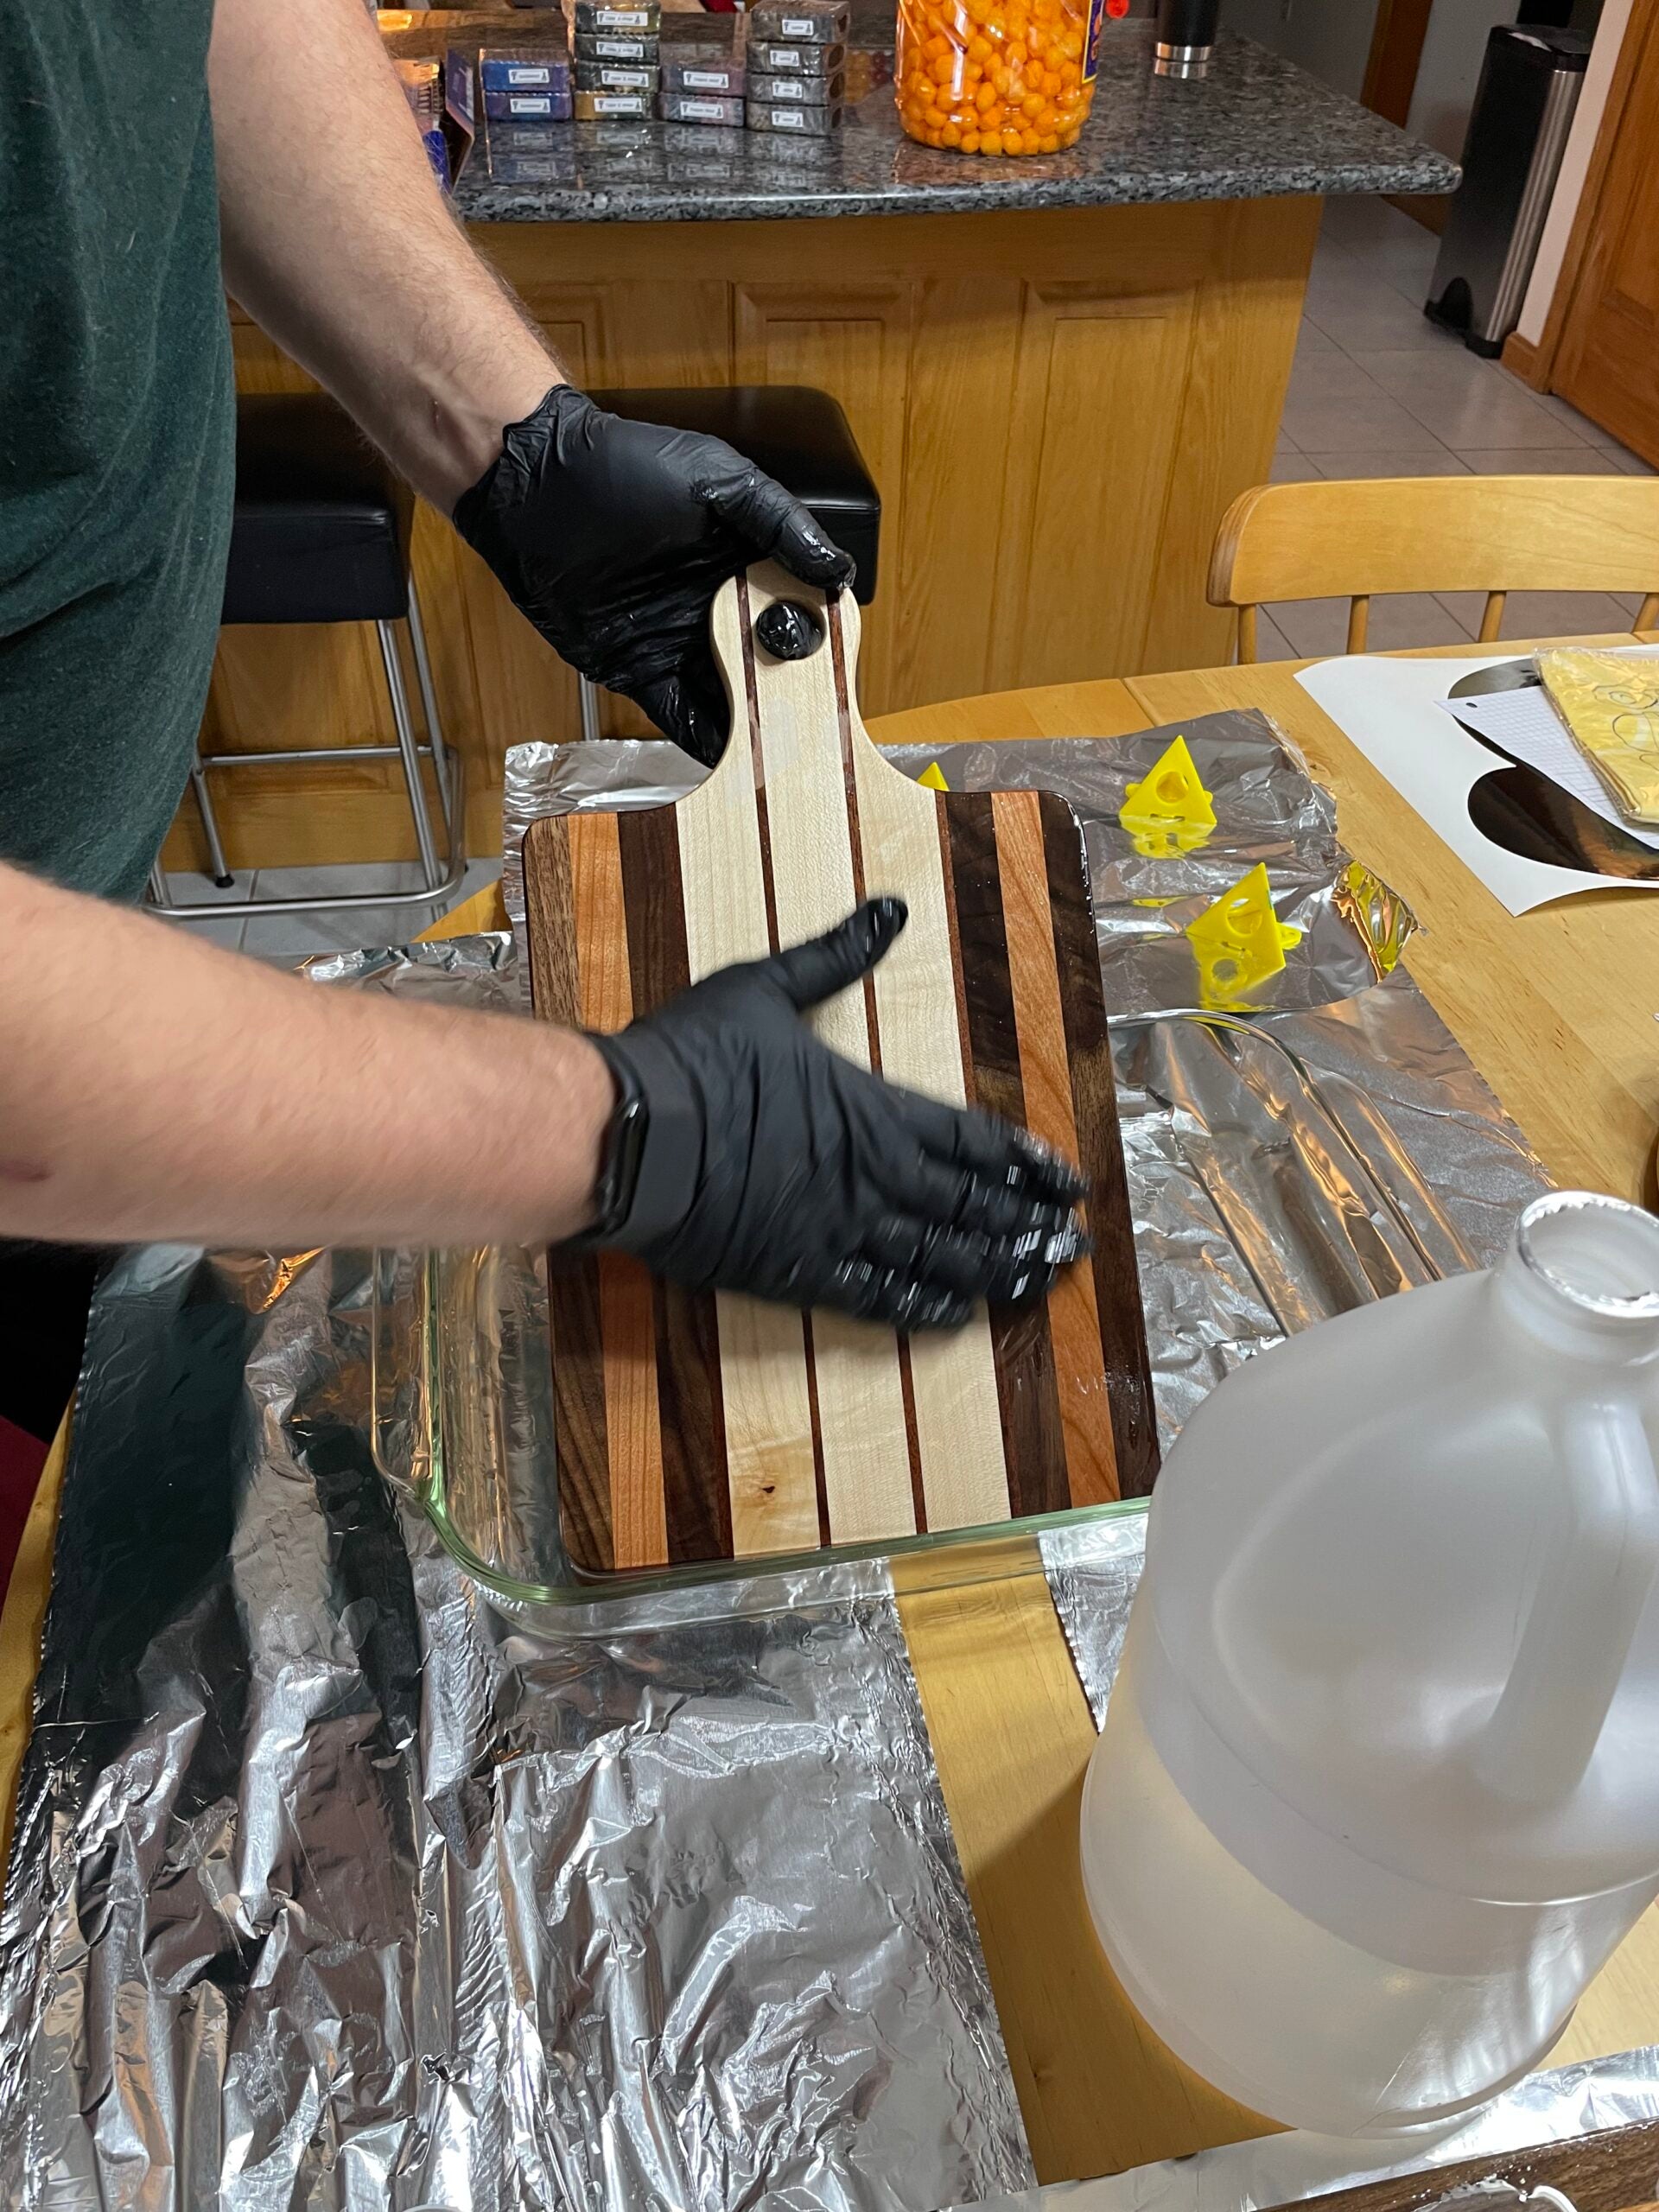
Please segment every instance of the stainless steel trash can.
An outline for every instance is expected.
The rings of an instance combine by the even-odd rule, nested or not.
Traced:
[[[1452,200],[1424,312],[1484,356],[1497,355],[1517,321],[1580,91],[1592,41],[1584,30],[1513,23],[1491,31],[1463,155],[1464,181]]]

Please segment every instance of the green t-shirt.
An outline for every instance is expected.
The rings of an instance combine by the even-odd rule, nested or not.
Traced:
[[[0,854],[80,888],[130,899],[141,890],[185,784],[214,651],[234,480],[234,408],[229,335],[220,277],[213,141],[205,73],[213,0],[0,0]]]

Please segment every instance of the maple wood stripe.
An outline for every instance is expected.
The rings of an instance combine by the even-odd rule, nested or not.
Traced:
[[[613,1447],[612,1478],[613,1498],[626,1484],[655,1495],[665,1560],[677,1561],[730,1554],[731,1539],[726,1445],[719,1374],[718,1335],[713,1297],[658,1283],[650,1307],[652,1364],[639,1372],[640,1387],[652,1395],[658,1434],[654,1455],[625,1463]],[[631,810],[616,817],[626,911],[626,939],[635,1011],[649,1014],[690,986],[690,976],[678,830],[672,809]]]
[[[854,736],[846,666],[841,601],[830,601],[826,608],[831,651],[841,751],[843,770],[855,900],[861,905],[868,895],[857,777],[854,765]],[[909,1339],[899,1334],[896,1344],[914,1531],[925,1532],[928,1527],[921,1431]],[[884,1072],[876,975],[874,969],[864,975],[862,984],[870,1068],[878,1075]]]
[[[817,1540],[818,1517],[807,1350],[799,1312],[724,1292],[715,1300],[721,1402],[733,1555],[745,1557],[811,1548]],[[694,975],[700,978],[734,961],[758,958],[777,945],[778,928],[766,874],[765,794],[756,788],[760,758],[755,675],[735,590],[717,601],[713,617],[717,655],[735,693],[733,741],[715,774],[675,809],[686,896],[687,942]]]
[[[789,946],[842,923],[854,905],[855,881],[845,764],[840,748],[822,742],[846,710],[836,688],[834,648],[823,645],[802,661],[785,664],[753,651],[767,809],[765,866],[770,873],[779,940]],[[815,1434],[822,1454],[833,1541],[862,1541],[912,1532],[907,1453],[897,1441],[905,1434],[905,1409],[893,1332],[826,1309],[813,1316],[810,1362],[816,1395]],[[869,1063],[872,1039],[861,993],[838,992],[811,1012],[810,1025],[824,1044],[861,1066]],[[796,588],[775,570],[762,591],[750,590],[751,613]]]
[[[1120,1491],[1125,1497],[1148,1495],[1158,1467],[1157,1439],[1109,1034],[1102,996],[1094,985],[1100,973],[1081,829],[1070,806],[1053,794],[1043,794],[1041,810],[1055,959],[1064,1014],[1078,1157],[1091,1183],[1092,1266]]]
[[[862,905],[868,894],[863,847],[861,833],[857,785],[853,765],[853,746],[840,607],[831,601],[826,608],[832,660],[841,753],[843,765],[855,905]],[[880,1074],[882,1066],[875,974],[871,969],[861,979],[871,1069]],[[919,1483],[919,1471],[912,1416],[909,1435],[913,1481]]]
[[[994,811],[990,794],[953,794],[947,813],[975,1095],[982,1109],[1018,1123],[1026,1120],[1019,1042],[1007,970],[1007,940],[999,874]],[[1042,1306],[993,1312],[991,1326],[1012,1511],[1015,1517],[1062,1510],[1070,1504],[1065,1445],[1046,1308]]]
[[[1078,1155],[1064,1011],[1061,1003],[1040,796],[1032,791],[994,793],[992,799],[1013,1001],[1027,1128],[1069,1159]],[[1077,1505],[1109,1502],[1119,1495],[1095,1282],[1091,1266],[1081,1262],[1066,1269],[1049,1298],[1048,1317],[1071,1503]]]
[[[973,1067],[962,945],[957,913],[951,849],[950,815],[944,803],[944,794],[936,795],[938,828],[949,931],[965,1103],[971,1107],[978,1103]]]
[[[556,1249],[549,1255],[549,1304],[556,1446],[560,1472],[563,1531],[572,1560],[595,1573],[613,1568],[605,1388],[598,1262],[594,1256],[563,1257]],[[527,833],[525,850],[526,918],[535,1010],[539,1017],[577,1027],[581,1018],[581,986],[576,954],[578,938],[569,830],[570,817],[553,817],[534,823]]]

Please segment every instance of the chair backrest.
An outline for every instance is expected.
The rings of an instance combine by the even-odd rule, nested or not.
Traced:
[[[1209,603],[1237,608],[1239,660],[1255,659],[1255,608],[1261,602],[1341,595],[1350,598],[1348,651],[1364,650],[1370,597],[1392,593],[1484,591],[1488,595],[1479,635],[1484,643],[1497,639],[1507,593],[1519,591],[1643,593],[1637,628],[1652,627],[1659,615],[1659,477],[1529,475],[1298,482],[1259,486],[1239,495],[1224,518],[1211,554]]]

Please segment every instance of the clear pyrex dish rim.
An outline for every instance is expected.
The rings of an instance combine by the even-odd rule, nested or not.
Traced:
[[[449,1510],[449,1455],[456,1446],[444,1373],[443,1287],[447,1269],[478,1260],[477,1249],[464,1254],[435,1250],[413,1255],[419,1308],[413,1336],[417,1351],[416,1462],[407,1470],[391,1464],[381,1435],[384,1262],[410,1255],[378,1254],[372,1274],[372,1452],[382,1478],[416,1503],[449,1557],[493,1606],[515,1619],[555,1615],[563,1631],[580,1625],[580,1615],[593,1614],[594,1627],[651,1625],[637,1616],[642,1602],[709,1597],[709,1616],[784,1611],[840,1601],[849,1593],[844,1587],[813,1595],[810,1581],[825,1570],[903,1561],[904,1573],[893,1578],[899,1595],[1006,1580],[1045,1572],[1037,1540],[1042,1534],[1147,1514],[1149,1497],[1130,1497],[988,1523],[793,1551],[588,1576],[566,1558],[569,1582],[530,1581],[488,1560],[457,1523]],[[677,1608],[664,1618],[683,1626],[700,1616]]]

